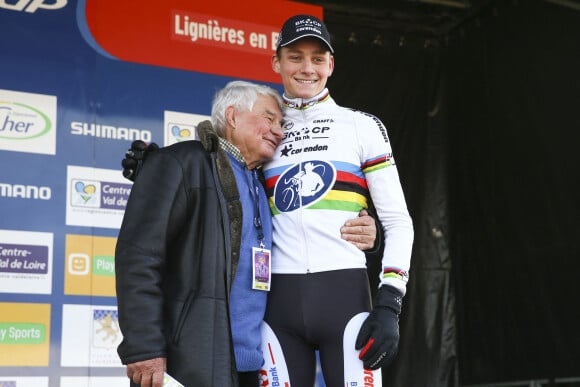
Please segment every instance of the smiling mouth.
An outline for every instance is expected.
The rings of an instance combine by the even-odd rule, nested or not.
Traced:
[[[313,84],[317,82],[317,80],[309,80],[295,79],[298,83],[307,84]]]
[[[267,143],[268,142],[274,150],[275,148],[276,150],[276,148],[278,144],[279,143],[275,141],[270,139],[265,139]]]

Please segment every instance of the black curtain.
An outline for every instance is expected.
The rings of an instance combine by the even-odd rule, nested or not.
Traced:
[[[434,41],[407,37],[402,41],[399,35],[383,35],[381,45],[372,44],[372,35],[358,34],[356,43],[348,41],[350,32],[332,24],[332,20],[327,16],[327,23],[335,38],[335,71],[329,83],[331,94],[339,104],[371,113],[380,118],[386,125],[409,209],[414,222],[415,240],[407,294],[404,299],[401,321],[401,344],[396,362],[383,371],[383,386],[403,386],[432,387],[453,385],[456,379],[455,308],[448,241],[447,192],[447,143],[445,109],[442,92],[443,77],[441,53]],[[371,262],[373,286],[379,271],[379,264],[376,260]]]
[[[542,1],[521,1],[504,4],[500,2],[460,30],[448,51],[449,99],[454,105],[449,124],[449,174],[452,253],[457,296],[458,346],[460,375],[463,384],[580,376],[580,299],[576,282],[580,273],[579,227],[580,211],[579,171],[575,168],[580,127],[579,111],[580,105],[580,11]]]
[[[379,46],[375,32],[356,24],[333,23],[332,14],[324,15],[336,48],[336,69],[328,85],[337,103],[377,115],[387,127],[415,228],[415,239],[409,284],[401,319],[401,345],[397,361],[383,372],[383,386],[431,387],[580,376],[580,295],[575,284],[580,270],[580,188],[580,173],[575,169],[580,125],[580,11],[540,0],[491,2],[482,12],[439,38],[406,35],[404,31],[383,32]]]

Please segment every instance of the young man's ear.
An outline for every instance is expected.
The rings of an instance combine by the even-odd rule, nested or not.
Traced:
[[[280,65],[278,57],[276,54],[274,54],[271,59],[272,68],[274,72],[279,73],[280,73]]]
[[[332,74],[334,70],[334,57],[332,54],[330,57],[330,72],[328,76],[330,77]]]

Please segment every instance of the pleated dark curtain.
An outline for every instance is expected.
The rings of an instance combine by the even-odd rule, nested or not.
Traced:
[[[580,11],[545,1],[496,1],[476,17],[437,39],[404,35],[404,31],[383,35],[381,47],[363,40],[360,33],[356,43],[347,41],[354,26],[334,25],[330,14],[325,19],[335,39],[336,67],[328,87],[339,104],[374,114],[386,123],[407,201],[416,230],[410,281],[401,319],[401,345],[397,362],[383,372],[383,386],[418,387],[453,386],[545,378],[580,377],[580,289],[577,283],[580,273],[580,173],[576,167],[580,154]]]

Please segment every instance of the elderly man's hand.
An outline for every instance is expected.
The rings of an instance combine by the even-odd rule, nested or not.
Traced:
[[[375,242],[377,231],[374,218],[370,216],[366,210],[362,210],[359,214],[359,217],[347,221],[340,229],[341,236],[344,240],[348,241],[356,246],[361,250],[366,250],[372,248]]]
[[[139,385],[142,387],[162,387],[163,383],[164,374],[166,366],[166,358],[155,358],[153,359],[147,360],[129,364],[127,366],[127,375],[134,383]]]

